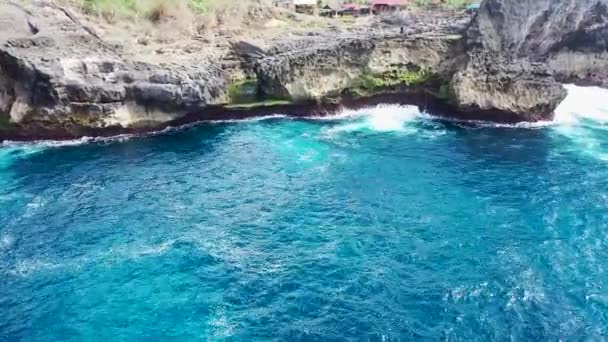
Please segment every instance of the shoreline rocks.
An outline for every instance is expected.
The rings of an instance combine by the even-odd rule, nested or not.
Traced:
[[[454,75],[451,86],[457,102],[461,108],[474,107],[482,109],[496,109],[516,113],[529,121],[550,119],[553,111],[567,95],[562,83],[608,86],[608,0],[526,0],[522,1],[506,0],[484,0],[467,33],[467,65]]]
[[[225,102],[227,81],[217,62],[201,61],[185,64],[174,63],[163,66],[128,59],[115,52],[111,46],[86,29],[69,14],[51,3],[39,5],[33,13],[12,2],[0,2],[0,20],[2,32],[0,39],[0,116],[6,117],[0,129],[0,139],[3,127],[38,135],[45,131],[66,131],[78,136],[80,132],[89,128],[110,129],[114,126],[155,128],[161,123],[177,119],[189,112],[202,109],[209,105]]]
[[[229,59],[189,56],[177,59],[175,55],[143,61],[123,52],[82,23],[69,10],[41,0],[28,9],[9,0],[0,1],[0,139],[74,138],[87,135],[105,135],[156,130],[172,125],[215,119],[256,116],[270,109],[296,113],[330,112],[343,105],[378,99],[414,105],[423,93],[426,106],[452,118],[507,122],[548,120],[566,94],[560,82],[608,86],[608,0],[485,0],[476,16],[440,12],[415,15],[405,12],[392,17],[376,18],[365,26],[345,32],[317,32],[313,35],[286,38],[259,46],[243,42],[232,46]],[[237,111],[223,106],[231,103],[235,89],[247,89],[247,98],[289,99],[293,104],[280,107],[263,107]],[[248,79],[234,79],[237,74]]]

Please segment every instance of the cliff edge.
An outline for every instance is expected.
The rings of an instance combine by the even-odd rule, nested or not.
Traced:
[[[221,32],[213,40],[194,36],[181,48],[168,41],[152,48],[146,41],[138,38],[136,43],[107,38],[110,34],[89,22],[86,15],[52,1],[20,2],[0,0],[0,139],[58,139],[159,129],[173,123],[182,123],[209,118],[210,108],[216,111],[238,102],[239,92],[245,92],[251,102],[257,99],[278,99],[291,102],[339,104],[342,97],[363,97],[381,93],[406,94],[411,91],[422,92],[453,109],[451,116],[492,121],[534,121],[551,119],[553,111],[566,95],[561,83],[608,86],[608,0],[485,0],[476,15],[453,11],[417,12],[407,11],[393,15],[364,18],[349,26],[337,26],[328,21],[297,32],[284,24],[281,30],[235,37]]]

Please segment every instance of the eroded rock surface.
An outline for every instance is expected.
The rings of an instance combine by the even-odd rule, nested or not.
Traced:
[[[321,36],[280,43],[270,49],[265,57],[257,61],[256,70],[262,90],[266,95],[296,99],[318,99],[341,92],[351,86],[356,79],[364,75],[380,75],[385,73],[425,69],[432,74],[446,77],[451,75],[460,63],[460,58],[464,56],[462,48],[462,33],[468,21],[454,20],[428,26],[424,32],[413,20],[403,26],[370,27],[366,32],[353,32],[341,35]]]
[[[213,103],[224,101],[226,82],[218,64],[208,61],[199,61],[187,64],[174,64],[157,65],[124,58],[111,46],[72,16],[70,12],[49,2],[40,2],[31,12],[14,3],[3,1],[0,5],[0,97],[0,129],[9,129],[31,135],[51,136],[55,133],[59,135],[82,135],[81,130],[91,128],[122,127],[153,127],[159,123],[169,121]]]
[[[608,81],[608,66],[607,51],[608,29],[607,0],[484,0],[478,14],[467,33],[467,47],[468,63],[453,77],[452,88],[460,107],[514,112],[526,120],[548,119],[555,108],[567,94],[559,82],[572,82],[583,84],[607,85]]]
[[[267,39],[258,34],[255,42],[238,44],[239,40],[222,36],[216,43],[204,39],[192,38],[186,49],[167,47],[135,53],[140,45],[122,37],[128,49],[105,40],[66,8],[58,7],[54,1],[14,2],[10,0],[0,0],[0,138],[63,138],[110,132],[121,132],[120,128],[148,130],[203,117],[191,113],[209,113],[210,106],[230,102],[230,89],[239,84],[245,84],[249,95],[298,100],[333,100],[345,94],[370,95],[374,92],[351,92],[352,88],[370,80],[373,87],[395,81],[407,84],[411,77],[432,75],[434,89],[423,89],[455,109],[453,116],[487,120],[532,121],[550,119],[553,111],[566,95],[562,82],[608,86],[608,0],[485,0],[476,17],[454,12],[403,12],[389,17],[372,17],[350,27],[316,29]]]

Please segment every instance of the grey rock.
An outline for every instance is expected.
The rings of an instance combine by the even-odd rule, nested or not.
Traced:
[[[79,136],[82,128],[107,129],[137,127],[153,128],[213,105],[227,102],[227,79],[236,80],[257,76],[259,89],[266,95],[299,99],[317,99],[340,93],[362,74],[380,74],[395,70],[426,69],[450,84],[454,103],[464,111],[487,111],[489,121],[493,111],[513,113],[523,120],[535,121],[548,118],[566,94],[560,82],[608,86],[608,0],[485,0],[475,17],[453,12],[401,13],[377,18],[347,31],[319,30],[298,36],[290,35],[280,41],[265,41],[258,46],[252,42],[232,44],[232,52],[222,60],[200,60],[192,50],[192,57],[179,58],[169,49],[160,49],[145,62],[136,60],[121,51],[124,44],[108,43],[70,12],[51,1],[35,1],[26,9],[17,1],[0,0],[0,141],[7,130],[19,131],[21,136],[34,137],[43,132],[64,132],[68,135]],[[217,46],[228,47],[227,37]]]
[[[78,129],[78,126],[101,128],[113,126],[141,126],[141,122],[153,126],[225,100],[226,79],[217,61],[198,61],[190,63],[174,63],[163,65],[140,62],[124,57],[89,28],[82,25],[69,11],[50,2],[40,2],[30,11],[8,0],[0,0],[0,118],[0,122],[11,122],[10,129],[26,131],[31,128],[40,126],[35,122],[44,122],[45,129],[52,130]],[[0,140],[2,131],[8,127],[0,127]]]
[[[458,104],[464,108],[495,109],[519,114],[525,120],[549,119],[553,111],[566,95],[559,82],[574,82],[580,84],[608,85],[608,21],[607,0],[485,0],[467,33],[467,47],[468,61],[454,77],[451,85]]]
[[[415,28],[415,21],[401,33],[398,27],[380,27],[381,23],[376,23],[363,31],[303,38],[279,43],[270,48],[254,65],[263,92],[270,96],[289,97],[293,99],[316,99],[339,93],[350,85],[358,77],[365,74],[381,74],[400,69],[425,69],[443,77],[451,76],[454,72],[459,60],[463,55],[462,46],[461,25],[456,25],[457,29],[450,29],[450,20],[443,24],[433,25],[425,33]]]

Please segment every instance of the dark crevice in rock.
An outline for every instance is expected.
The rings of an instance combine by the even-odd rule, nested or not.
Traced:
[[[32,21],[28,20],[28,25],[30,29],[32,34],[34,35],[38,34],[40,30],[39,29]]]

